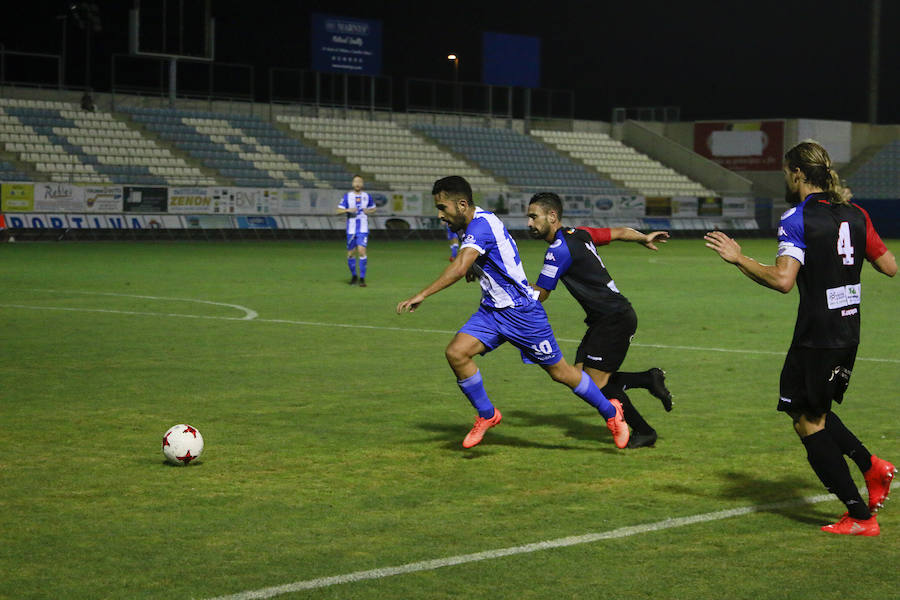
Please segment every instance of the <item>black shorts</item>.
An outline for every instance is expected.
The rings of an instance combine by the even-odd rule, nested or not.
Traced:
[[[812,348],[793,346],[789,350],[780,376],[780,399],[778,403],[778,410],[794,414],[802,414],[814,418],[820,417],[831,410],[832,402],[841,403],[849,383],[858,347],[840,348]]]
[[[582,363],[587,367],[611,373],[618,371],[625,358],[632,339],[636,331],[637,325],[637,315],[630,306],[626,311],[592,320],[577,350],[575,364]]]

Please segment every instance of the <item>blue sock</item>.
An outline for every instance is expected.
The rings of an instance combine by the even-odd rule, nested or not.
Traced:
[[[349,257],[348,260],[348,264],[351,275],[355,277],[357,273],[356,272],[356,258],[354,257]]]
[[[366,278],[367,261],[367,257],[360,257],[359,262],[360,278]]]
[[[587,373],[582,372],[581,381],[573,390],[574,393],[585,401],[593,406],[607,419],[614,417],[616,413],[615,408],[592,380]]]
[[[480,417],[488,419],[494,416],[494,408],[488,397],[485,389],[483,385],[483,381],[479,370],[472,376],[457,382],[461,390],[466,396],[477,411]]]
[[[451,257],[455,259],[458,253],[458,245],[452,245],[450,248]]]

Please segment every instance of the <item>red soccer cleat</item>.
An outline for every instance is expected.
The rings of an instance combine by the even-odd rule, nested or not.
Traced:
[[[868,507],[871,512],[877,512],[877,510],[883,507],[884,503],[888,496],[892,480],[897,470],[895,466],[889,462],[872,455],[871,460],[872,466],[864,475],[869,497]]]
[[[499,424],[502,420],[502,416],[499,410],[495,408],[494,414],[491,418],[487,419],[478,416],[475,421],[474,426],[464,439],[462,444],[464,448],[470,448],[475,446],[481,442],[487,430]]]
[[[616,399],[609,399],[609,401],[614,407],[616,411],[616,416],[607,419],[607,427],[612,434],[616,446],[621,449],[625,448],[629,442],[630,434],[629,428],[624,419],[623,410],[620,402]]]
[[[860,520],[851,518],[846,512],[837,523],[821,527],[822,531],[836,534],[868,536],[878,536],[880,533],[880,528],[874,514],[868,520]]]

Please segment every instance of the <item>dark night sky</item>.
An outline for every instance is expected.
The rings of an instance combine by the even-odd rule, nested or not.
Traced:
[[[871,1],[757,0],[753,2],[708,1],[504,2],[459,0],[442,2],[308,0],[243,2],[212,0],[217,29],[217,60],[256,66],[255,96],[266,101],[268,67],[310,67],[309,34],[310,12],[383,20],[383,74],[394,77],[395,96],[401,95],[405,77],[451,80],[453,73],[445,55],[452,51],[460,55],[460,80],[481,80],[481,35],[485,31],[538,36],[542,45],[542,88],[575,90],[577,117],[608,120],[612,106],[679,106],[683,119],[802,117],[867,121]],[[19,4],[16,9],[17,19],[5,18],[0,23],[0,41],[8,50],[59,53],[61,24],[54,17],[64,11],[65,2],[39,1]],[[900,26],[900,2],[882,0],[880,123],[900,123],[900,47],[890,34]],[[109,88],[110,54],[127,52],[127,15],[131,0],[97,1],[104,29],[95,38],[92,80],[96,90]],[[70,24],[68,31],[68,83],[79,86],[84,81],[85,34]],[[141,0],[146,19],[159,12],[164,0]],[[183,0],[189,24],[203,0]],[[180,0],[167,0],[170,18],[176,11]],[[7,76],[16,77],[15,62],[7,60]],[[175,25],[169,27],[169,40],[174,40]]]

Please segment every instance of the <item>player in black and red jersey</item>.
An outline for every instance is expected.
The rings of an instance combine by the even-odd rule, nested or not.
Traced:
[[[666,242],[669,233],[661,231],[645,234],[630,228],[596,229],[575,229],[563,227],[561,220],[563,212],[562,202],[556,194],[546,192],[533,195],[528,208],[528,227],[532,238],[542,239],[550,244],[539,276],[533,286],[543,303],[560,280],[585,310],[588,329],[577,351],[575,366],[584,370],[607,397],[618,399],[622,405],[625,419],[633,431],[627,447],[653,446],[657,439],[657,432],[646,421],[634,406],[625,392],[627,388],[646,388],[661,401],[667,412],[672,408],[671,395],[665,385],[664,371],[656,367],[642,372],[619,372],[637,326],[637,317],[630,302],[620,293],[596,251],[595,244],[607,244],[613,240],[638,241],[653,251],[657,249],[655,242]]]
[[[873,456],[832,410],[832,401],[840,403],[849,382],[859,342],[862,258],[868,259],[877,271],[892,277],[898,272],[895,257],[887,250],[865,211],[842,196],[841,184],[825,149],[814,141],[804,141],[785,153],[784,166],[788,202],[793,205],[781,218],[778,252],[775,265],[763,265],[743,255],[738,244],[722,232],[709,232],[705,244],[755,282],[786,294],[797,283],[800,299],[793,339],[781,373],[778,409],[790,415],[807,453],[809,463],[824,485],[847,506],[847,512],[837,523],[821,528],[830,533],[875,536],[880,530],[874,514],[884,503],[896,468],[891,463]],[[849,456],[864,474],[870,499],[864,504],[842,454]]]

